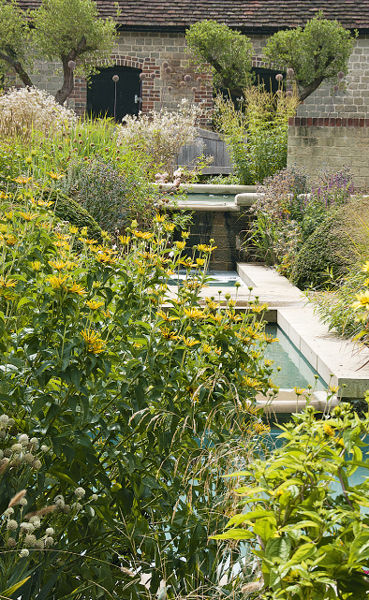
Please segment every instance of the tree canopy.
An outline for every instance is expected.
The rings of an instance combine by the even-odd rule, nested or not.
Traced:
[[[186,40],[194,60],[199,64],[207,63],[211,66],[214,76],[214,86],[229,89],[232,94],[241,93],[251,83],[252,77],[251,71],[253,46],[249,38],[223,24],[210,20],[204,20],[196,23],[189,28],[186,33]]]
[[[26,86],[33,85],[28,73],[32,57],[61,61],[63,70],[63,83],[56,95],[56,99],[61,105],[72,92],[74,87],[74,70],[87,78],[98,65],[109,59],[114,45],[116,30],[113,19],[103,19],[99,17],[96,4],[93,0],[44,0],[39,8],[29,13],[20,10],[15,0],[0,0],[0,58],[5,67],[14,69]],[[33,29],[29,29],[29,21],[32,21]]]
[[[279,67],[284,69],[289,68],[293,69],[299,92],[299,98],[301,102],[315,91],[323,81],[335,78],[341,72],[346,75],[348,68],[348,61],[352,51],[355,37],[338,22],[324,19],[322,14],[320,13],[306,24],[305,28],[298,27],[294,29],[279,31],[269,38],[264,51],[265,57]]]

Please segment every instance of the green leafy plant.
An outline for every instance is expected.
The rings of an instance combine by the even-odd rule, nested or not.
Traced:
[[[192,24],[186,33],[186,41],[191,54],[194,61],[203,67],[210,65],[213,73],[215,86],[229,90],[233,94],[242,94],[244,89],[248,87],[252,80],[251,70],[253,49],[251,41],[248,37],[222,23],[210,20],[205,20]]]
[[[294,29],[279,31],[269,38],[264,50],[265,57],[282,69],[292,68],[299,91],[299,100],[303,101],[318,88],[323,81],[337,78],[338,74],[346,75],[348,68],[348,61],[354,45],[355,37],[350,31],[345,29],[338,21],[323,19],[323,14],[319,13],[316,17],[307,22],[305,28],[298,27]]]
[[[263,347],[272,340],[265,335],[259,319],[264,307],[252,304],[243,316],[237,314],[231,297],[222,304],[210,297],[202,303],[200,295],[212,249],[205,244],[186,256],[186,231],[177,242],[170,241],[175,225],[164,215],[156,215],[151,231],[140,231],[133,221],[116,248],[89,239],[86,231],[60,223],[49,210],[34,180],[28,180],[3,202],[1,214],[0,334],[0,394],[2,410],[26,422],[41,442],[51,449],[35,483],[35,495],[54,501],[71,487],[84,489],[86,501],[98,494],[93,513],[83,515],[78,525],[73,519],[65,524],[64,539],[68,541],[69,561],[65,561],[62,554],[52,563],[39,561],[36,576],[24,584],[29,597],[39,600],[47,593],[50,600],[115,598],[151,599],[164,592],[170,599],[202,593],[232,593],[234,583],[226,563],[220,564],[215,542],[207,543],[208,534],[226,521],[219,511],[220,502],[232,505],[228,483],[221,475],[240,460],[239,438],[247,432],[248,440],[241,453],[245,461],[252,458],[253,449],[260,441],[260,420],[255,405],[255,395],[269,390],[270,364],[263,360]],[[184,267],[187,276],[175,297],[168,286],[168,277]],[[230,546],[228,557],[232,562],[240,559]],[[56,540],[53,553],[60,549]]]
[[[287,163],[287,140],[288,118],[294,114],[297,106],[295,95],[289,96],[283,92],[281,86],[276,94],[268,92],[263,88],[253,87],[245,91],[245,100],[241,111],[237,109],[231,100],[227,100],[220,96],[215,99],[216,113],[215,119],[216,124],[227,145],[235,171],[241,184],[249,184],[262,183],[266,177],[270,176],[282,169]]]
[[[367,513],[369,477],[365,476],[358,484],[351,479],[360,467],[368,470],[369,466],[365,453],[369,431],[369,413],[361,419],[348,404],[342,404],[333,409],[330,416],[322,418],[310,406],[302,414],[293,416],[291,422],[281,427],[279,439],[283,446],[274,450],[271,455],[254,461],[243,471],[233,474],[244,479],[237,493],[241,500],[242,511],[231,517],[226,530],[215,539],[247,540],[260,566],[259,580],[244,586],[244,592],[255,598],[293,600],[304,599],[354,599],[367,597],[369,586],[367,567],[369,555],[369,518]]]

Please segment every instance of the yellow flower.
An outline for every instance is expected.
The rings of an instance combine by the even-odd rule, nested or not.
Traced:
[[[14,235],[10,234],[8,235],[6,235],[5,238],[6,244],[9,246],[14,246],[16,244],[17,240],[17,239]]]
[[[202,346],[202,350],[207,354],[216,354],[220,356],[221,354],[221,349],[217,347],[212,348],[209,344],[205,343]]]
[[[63,174],[59,174],[51,171],[48,173],[51,178],[51,179],[55,180],[59,180],[63,178],[64,176]]]
[[[173,243],[176,245],[176,246],[178,250],[183,250],[185,248],[186,244],[186,242],[184,241],[177,241]]]
[[[88,231],[87,227],[86,226],[82,228],[81,228],[80,232],[81,236],[86,237],[87,237]]]
[[[294,391],[297,396],[301,396],[305,391],[305,389],[303,388],[294,387],[293,389]]]
[[[104,303],[103,301],[95,300],[89,300],[91,301],[87,301],[86,304],[91,310],[96,310],[100,308],[100,307],[104,305]]]
[[[1,191],[0,192],[0,199],[7,199],[8,197],[8,196],[5,192]]]
[[[366,261],[363,266],[362,269],[363,272],[368,273],[369,273],[369,261]]]
[[[324,433],[330,437],[333,437],[335,432],[334,431],[334,430],[329,424],[325,423],[324,422],[323,427]]]
[[[81,334],[87,346],[87,350],[95,354],[99,354],[103,352],[106,345],[106,343],[95,330],[82,330]]]
[[[178,338],[178,337],[174,331],[170,330],[167,328],[160,328],[161,333],[165,339],[172,340],[177,340]]]
[[[60,274],[58,275],[52,275],[47,278],[48,283],[49,282],[53,289],[61,289],[63,288],[67,278],[66,276],[61,276]]]
[[[109,265],[112,265],[116,263],[116,260],[114,256],[112,256],[112,253],[108,251],[104,251],[106,252],[96,254],[96,258],[98,262]]]
[[[16,281],[12,279],[8,279],[3,277],[4,276],[0,276],[0,288],[10,288],[15,287],[16,283]]]
[[[244,384],[251,388],[256,390],[261,388],[261,384],[259,381],[247,376],[243,376],[242,381],[243,379]]]
[[[186,338],[185,336],[181,336],[181,339],[186,347],[190,348],[198,344],[200,344],[201,343],[193,338]]]
[[[197,258],[196,261],[195,267],[200,267],[204,266],[205,262],[205,259],[203,259]]]
[[[72,285],[68,286],[68,292],[72,293],[76,293],[77,295],[82,296],[86,294],[86,290],[79,284],[75,282],[73,282]]]
[[[41,262],[36,260],[37,261],[32,261],[30,264],[30,265],[35,271],[39,271],[41,267]]]
[[[215,310],[220,307],[220,304],[214,301],[210,298],[206,297],[205,300],[207,306],[209,310]]]
[[[68,250],[70,249],[70,245],[64,240],[59,240],[54,243],[55,247],[63,249]]]
[[[54,204],[54,201],[47,201],[39,200],[38,199],[37,204],[39,207],[43,207],[48,208]]]
[[[369,292],[361,292],[363,293],[356,294],[356,297],[357,301],[352,304],[353,309],[365,308],[369,311]]]
[[[185,308],[184,307],[184,312],[186,316],[192,319],[200,319],[204,318],[205,315],[204,315],[203,311],[200,310],[194,307],[189,309]]]
[[[153,221],[159,223],[163,223],[166,219],[166,215],[161,215],[158,213],[154,216]]]
[[[330,392],[333,394],[337,394],[337,393],[339,389],[339,387],[337,386],[330,385],[328,389],[329,389],[329,393]]]
[[[74,226],[72,226],[69,228],[70,234],[74,235],[77,234],[78,234],[78,227]]]
[[[253,427],[255,432],[259,434],[265,434],[270,432],[270,428],[268,425],[261,423],[256,422]]]
[[[128,245],[131,239],[131,236],[119,236],[119,241],[120,241],[122,245]]]
[[[32,181],[32,177],[28,177],[28,178],[20,176],[14,179],[13,180],[13,181],[19,184],[26,184]]]
[[[48,263],[50,266],[59,271],[63,270],[66,265],[67,264],[63,261],[57,261],[49,260]]]
[[[181,233],[181,237],[184,239],[188,239],[189,235],[190,237],[190,232],[186,231],[182,231]]]
[[[134,236],[140,239],[149,240],[153,237],[154,234],[149,232],[143,232],[136,230],[135,230],[132,232]]]
[[[165,312],[161,310],[159,310],[156,314],[162,319],[167,322],[171,322],[177,320],[179,320],[179,317],[170,316]]]
[[[205,244],[199,244],[197,247],[197,248],[200,252],[209,253],[210,253],[218,247],[216,246],[209,246]]]
[[[170,233],[172,233],[174,231],[175,225],[172,223],[164,223],[163,227],[165,232]]]

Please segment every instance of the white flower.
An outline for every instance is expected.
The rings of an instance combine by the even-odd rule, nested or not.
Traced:
[[[56,533],[55,532],[53,528],[49,527],[50,528],[47,528],[45,532],[47,536],[52,536]]]
[[[18,529],[18,523],[16,520],[12,519],[11,519],[7,521],[7,525],[6,526],[7,530],[12,531],[14,531]]]
[[[78,499],[80,499],[84,497],[86,492],[85,491],[82,487],[77,487],[75,491],[75,495],[76,495]]]
[[[29,550],[25,548],[20,551],[19,556],[20,558],[24,558],[29,556]]]
[[[23,445],[27,445],[29,442],[29,436],[26,434],[21,434],[18,439],[19,443]]]

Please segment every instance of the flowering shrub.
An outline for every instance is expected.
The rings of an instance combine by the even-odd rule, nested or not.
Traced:
[[[281,171],[272,177],[266,180],[258,190],[263,194],[251,208],[256,217],[252,223],[249,241],[255,248],[259,258],[269,264],[275,264],[280,271],[287,276],[291,276],[300,249],[310,236],[329,215],[347,202],[353,189],[351,174],[346,170],[331,174],[323,173],[318,180],[318,184],[309,191],[306,175],[293,168],[289,168]],[[300,274],[297,279],[303,279]],[[317,273],[318,278],[322,273]]]
[[[23,88],[17,89],[13,88],[6,93],[0,96],[0,137],[9,137],[18,136],[28,139],[33,129],[43,132],[44,135],[50,136],[56,131],[62,131],[67,129],[77,120],[74,112],[58,104],[53,97],[46,92],[36,88]]]
[[[268,600],[333,599],[339,598],[356,600],[368,596],[369,582],[367,567],[369,558],[369,518],[367,514],[369,482],[369,464],[365,454],[369,429],[369,413],[360,419],[348,404],[342,404],[333,409],[329,417],[320,418],[310,406],[302,414],[293,416],[291,422],[279,428],[283,431],[279,437],[281,444],[265,459],[256,459],[243,471],[233,474],[244,479],[237,491],[243,509],[228,520],[226,532],[215,537],[219,539],[247,540],[261,568],[255,575],[256,581],[245,585],[241,591],[248,597]],[[367,471],[359,483],[354,483],[351,479],[360,466]]]
[[[197,135],[196,122],[202,114],[202,110],[198,105],[190,104],[187,100],[183,100],[176,111],[169,111],[165,109],[145,115],[134,116],[126,115],[124,125],[118,128],[117,138],[118,142],[147,155],[151,160],[152,167],[160,170],[167,171],[172,175],[180,149],[185,145],[195,140]]]
[[[175,225],[163,215],[156,215],[152,231],[140,231],[133,221],[116,248],[88,239],[86,230],[63,226],[55,218],[30,182],[20,189],[18,197],[5,200],[0,220],[0,240],[3,257],[0,280],[0,392],[4,410],[28,421],[38,438],[50,448],[49,460],[39,471],[38,490],[41,494],[52,480],[61,495],[71,486],[84,489],[87,501],[97,492],[96,506],[77,526],[73,519],[64,524],[65,537],[75,560],[44,565],[39,577],[32,580],[31,597],[36,599],[41,586],[49,585],[54,598],[71,597],[77,588],[81,598],[91,600],[103,597],[140,599],[156,597],[159,587],[164,585],[167,595],[188,595],[216,588],[228,567],[218,562],[215,542],[208,543],[208,533],[225,523],[218,510],[220,502],[232,503],[227,482],[222,476],[228,465],[237,465],[241,456],[247,462],[260,436],[260,421],[254,402],[256,394],[268,392],[271,367],[262,357],[264,345],[271,342],[258,320],[264,308],[254,303],[240,316],[230,298],[221,303],[210,296],[202,304],[199,293],[204,282],[212,248],[204,244],[187,257],[185,231],[177,242],[170,241]],[[188,274],[176,296],[168,287],[168,278],[181,267]],[[247,434],[247,441],[240,452],[239,438]],[[77,239],[81,249],[77,254],[73,249]],[[226,589],[231,590],[233,584],[227,580]],[[90,548],[84,553],[86,539]]]

